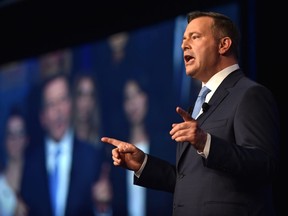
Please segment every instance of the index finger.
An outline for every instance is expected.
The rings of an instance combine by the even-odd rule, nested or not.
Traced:
[[[177,107],[176,110],[177,113],[181,116],[184,121],[188,121],[192,120],[192,118],[189,113],[180,107]]]
[[[113,138],[107,137],[102,137],[101,140],[103,142],[111,144],[117,147],[121,144],[125,144],[127,143]]]

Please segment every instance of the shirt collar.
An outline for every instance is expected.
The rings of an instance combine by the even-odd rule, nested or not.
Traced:
[[[234,65],[229,66],[218,72],[210,78],[208,82],[205,85],[210,89],[212,94],[213,94],[224,79],[231,73],[235,71],[240,68],[238,64],[234,64]],[[202,83],[202,87],[204,84],[205,83]]]
[[[45,141],[46,147],[49,153],[53,153],[58,149],[60,148],[61,150],[61,152],[67,150],[71,149],[72,147],[73,135],[73,131],[72,129],[68,129],[65,133],[62,139],[61,138],[58,142],[49,137],[46,137]]]

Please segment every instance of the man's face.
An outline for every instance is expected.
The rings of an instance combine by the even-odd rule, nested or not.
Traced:
[[[212,18],[206,17],[200,17],[193,20],[188,24],[184,33],[182,44],[182,48],[184,57],[184,61],[187,75],[202,81],[207,81],[213,74],[217,68],[217,63],[219,60],[218,44],[215,40],[212,30],[212,26],[213,22]]]
[[[63,136],[66,131],[70,126],[71,108],[71,100],[69,94],[68,86],[66,80],[62,78],[58,78],[47,85],[43,93],[43,108],[41,116],[41,122],[44,128],[53,140],[59,141]]]

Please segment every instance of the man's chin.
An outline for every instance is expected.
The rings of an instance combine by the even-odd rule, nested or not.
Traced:
[[[57,132],[52,134],[52,138],[57,142],[61,140],[63,138],[65,131],[62,132],[58,131]]]

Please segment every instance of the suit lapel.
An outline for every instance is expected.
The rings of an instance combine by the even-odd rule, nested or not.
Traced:
[[[206,112],[201,114],[198,118],[197,120],[200,125],[201,126],[205,121],[215,110],[224,99],[228,96],[231,91],[231,90],[235,85],[244,75],[240,70],[236,70],[238,71],[233,72],[226,77],[219,86],[211,98],[208,104],[209,104],[209,108]]]
[[[231,73],[224,79],[215,92],[211,98],[208,104],[209,104],[209,108],[206,112],[201,114],[198,118],[197,120],[200,126],[204,123],[206,119],[210,116],[224,99],[229,93],[237,81],[243,77],[244,77],[244,74],[240,71],[242,70],[235,70],[237,71]],[[181,142],[183,143],[178,143],[178,146],[177,146],[179,153],[177,156],[177,167],[179,165],[184,154],[191,145],[189,142]]]

